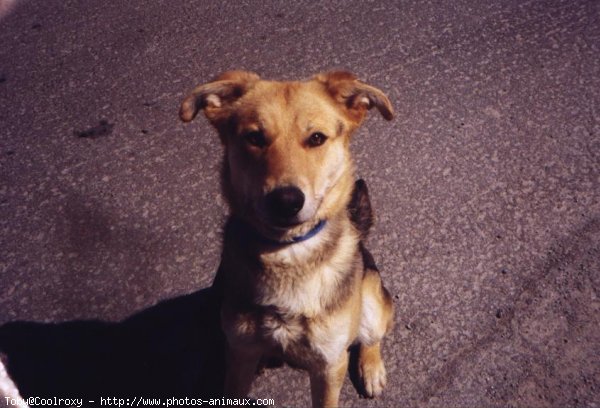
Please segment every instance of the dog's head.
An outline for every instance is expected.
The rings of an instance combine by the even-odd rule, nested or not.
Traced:
[[[279,82],[262,80],[254,72],[232,71],[222,75],[214,81],[197,87],[183,101],[180,110],[180,118],[185,122],[191,121],[201,109],[218,132],[226,152],[224,172],[224,189],[234,213],[249,222],[264,233],[279,236],[306,228],[346,208],[353,186],[353,167],[349,149],[350,135],[363,121],[369,108],[376,107],[385,119],[392,120],[393,109],[389,100],[380,90],[357,80],[352,74],[338,71],[320,74],[305,82]]]

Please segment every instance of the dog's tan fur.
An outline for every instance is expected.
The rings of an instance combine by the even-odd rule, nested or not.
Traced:
[[[255,73],[233,70],[224,74],[212,82],[196,87],[181,105],[180,116],[183,121],[191,121],[201,109],[217,130],[225,149],[223,186],[232,214],[226,226],[221,264],[214,283],[223,293],[222,326],[227,338],[227,370],[225,392],[227,397],[242,397],[248,394],[260,359],[274,356],[309,372],[313,406],[337,406],[340,391],[348,365],[348,347],[359,342],[358,367],[366,396],[380,395],[386,380],[379,344],[392,323],[392,303],[374,266],[365,259],[370,256],[361,242],[361,232],[352,219],[348,208],[354,186],[354,168],[349,149],[350,135],[363,121],[368,109],[375,106],[386,119],[392,119],[393,110],[387,97],[379,90],[359,81],[351,74],[344,72],[324,73],[304,82],[281,82],[261,80]],[[301,210],[284,226],[273,221],[265,208],[265,195],[284,186],[295,186],[307,197]],[[321,220],[326,220],[325,227],[312,238],[296,243],[287,243],[291,238],[308,234]]]

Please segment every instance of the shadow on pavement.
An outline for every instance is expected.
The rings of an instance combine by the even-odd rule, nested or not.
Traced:
[[[139,313],[119,323],[109,323],[98,321],[74,321],[57,324],[46,324],[27,322],[8,323],[0,328],[0,349],[8,358],[8,370],[23,396],[53,397],[57,396],[89,399],[103,397],[218,397],[222,395],[224,338],[220,330],[218,300],[211,287],[191,294],[162,302]]]

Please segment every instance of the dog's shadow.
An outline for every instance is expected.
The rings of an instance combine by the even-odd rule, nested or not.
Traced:
[[[88,400],[103,397],[177,397],[216,398],[222,396],[224,372],[224,337],[220,329],[219,318],[219,301],[212,287],[191,294],[165,301],[136,314],[120,323],[109,323],[97,321],[74,321],[57,324],[48,324],[25,322],[13,322],[0,327],[0,349],[8,360],[8,371],[24,397],[32,396],[45,397],[63,396],[84,398]]]

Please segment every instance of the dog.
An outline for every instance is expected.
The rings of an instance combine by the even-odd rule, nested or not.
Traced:
[[[227,339],[226,354],[225,397],[246,398],[261,361],[276,358],[309,372],[313,408],[338,406],[339,395],[349,364],[349,346],[358,345],[358,376],[366,397],[380,396],[387,380],[381,353],[381,341],[394,322],[392,300],[363,241],[372,222],[365,183],[356,181],[349,145],[352,133],[362,124],[369,109],[375,107],[385,119],[392,120],[394,113],[390,101],[382,91],[359,80],[351,73],[340,71],[321,73],[307,80],[287,82],[264,80],[254,73],[245,71],[228,71],[211,82],[195,87],[180,105],[179,117],[185,122],[191,122],[201,110],[216,130],[224,149],[222,188],[231,212],[225,228],[221,261],[213,286],[222,293],[221,325]]]

